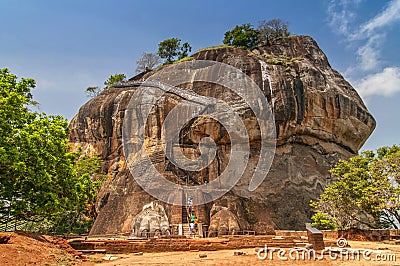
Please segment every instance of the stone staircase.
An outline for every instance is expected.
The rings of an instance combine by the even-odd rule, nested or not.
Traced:
[[[186,206],[182,206],[182,224],[186,224],[188,223],[188,219],[189,215],[187,209],[187,207]]]
[[[194,238],[203,237],[198,234],[200,232],[195,230],[193,235],[190,235],[190,227],[189,223],[184,223],[186,224],[182,224],[183,234],[185,237],[190,238]]]
[[[182,224],[183,231],[183,235],[189,238],[190,236],[191,238],[189,224],[187,223],[183,223],[185,224]]]
[[[187,237],[191,237],[190,232],[190,224],[188,222],[188,215],[189,217],[188,211],[186,206],[182,206],[182,223],[183,235]]]

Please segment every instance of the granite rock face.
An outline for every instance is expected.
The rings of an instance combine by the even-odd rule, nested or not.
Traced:
[[[198,185],[216,179],[224,170],[230,157],[230,139],[221,124],[209,118],[195,119],[184,128],[181,135],[182,153],[191,159],[199,155],[198,144],[203,137],[211,137],[216,142],[216,158],[204,170],[189,172],[178,168],[168,160],[162,150],[161,126],[168,113],[191,92],[197,95],[221,99],[231,105],[244,121],[250,141],[249,162],[242,177],[231,191],[215,201],[194,208],[200,222],[209,226],[209,231],[224,233],[243,230],[253,230],[259,233],[271,233],[274,229],[304,229],[312,214],[309,204],[310,200],[317,198],[330,180],[329,170],[337,160],[355,155],[375,128],[375,120],[368,111],[357,93],[339,73],[331,68],[325,55],[312,38],[304,35],[280,39],[273,45],[259,47],[251,51],[226,47],[201,50],[193,55],[193,59],[217,61],[233,66],[243,71],[258,85],[271,107],[275,117],[276,139],[276,152],[268,176],[255,191],[249,192],[248,185],[254,168],[258,161],[261,133],[253,114],[237,94],[219,85],[197,82],[180,86],[176,93],[168,92],[152,110],[147,121],[146,133],[146,150],[154,166],[165,178],[178,184]],[[143,211],[143,207],[155,200],[138,185],[130,174],[124,154],[122,140],[122,127],[125,111],[132,96],[137,89],[138,79],[146,79],[160,69],[132,79],[119,87],[107,89],[84,105],[70,123],[70,141],[76,146],[82,146],[87,153],[100,153],[104,161],[104,169],[109,175],[98,196],[96,207],[98,214],[90,234],[128,233],[138,226],[138,215]],[[158,203],[165,211],[170,226],[184,222],[185,211],[180,206]],[[208,195],[197,195],[204,198]],[[153,226],[151,230],[158,230]]]

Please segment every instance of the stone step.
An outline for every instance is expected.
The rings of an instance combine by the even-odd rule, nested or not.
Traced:
[[[189,237],[194,237],[197,235],[190,235],[190,225],[188,223],[184,223],[183,225],[182,223],[183,234],[184,236]]]
[[[187,224],[184,224],[182,225],[183,229],[183,235],[187,237],[190,237],[190,229],[189,224],[185,223]]]

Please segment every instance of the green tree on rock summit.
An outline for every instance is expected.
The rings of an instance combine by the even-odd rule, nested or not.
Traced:
[[[235,28],[225,33],[223,43],[227,45],[232,45],[236,47],[248,49],[251,49],[258,45],[259,41],[259,35],[258,31],[253,28],[251,24],[247,23],[248,24],[239,25],[235,26]]]
[[[116,83],[124,81],[126,78],[125,74],[114,74],[116,75],[111,75],[104,83],[105,86],[106,84],[106,88],[110,88],[114,86]]]
[[[179,60],[180,59],[187,57],[189,52],[191,52],[191,46],[186,42],[181,45],[181,43],[180,45],[181,40],[177,38],[172,38],[163,41],[159,43],[158,48],[158,55],[162,58],[166,60],[166,63],[172,63],[175,59],[177,56]]]
[[[288,23],[284,22],[280,19],[274,19],[266,21],[264,20],[259,22],[259,25],[257,29],[254,29],[250,23],[235,26],[232,30],[230,30],[225,33],[223,43],[227,45],[231,45],[239,48],[248,49],[252,49],[261,44],[267,45],[273,43],[277,39],[282,37],[286,37],[290,35],[288,28]]]

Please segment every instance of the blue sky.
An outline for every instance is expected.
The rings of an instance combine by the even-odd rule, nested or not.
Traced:
[[[7,67],[20,77],[31,77],[37,81],[37,87],[34,91],[35,100],[40,101],[40,110],[49,114],[59,114],[70,119],[76,114],[80,106],[88,100],[84,92],[88,86],[102,86],[104,81],[112,74],[123,73],[130,77],[135,74],[136,62],[143,52],[156,52],[158,42],[175,36],[192,45],[194,51],[203,47],[221,44],[225,32],[239,24],[250,23],[256,26],[260,20],[279,18],[289,22],[289,28],[292,34],[312,36],[327,55],[332,67],[339,71],[358,90],[367,106],[377,121],[377,128],[362,149],[375,149],[384,145],[399,144],[400,117],[400,0],[385,1],[361,0],[323,1],[318,0],[288,1],[220,1],[216,0],[190,1],[130,1],[80,0],[58,1],[0,0],[0,67]]]

